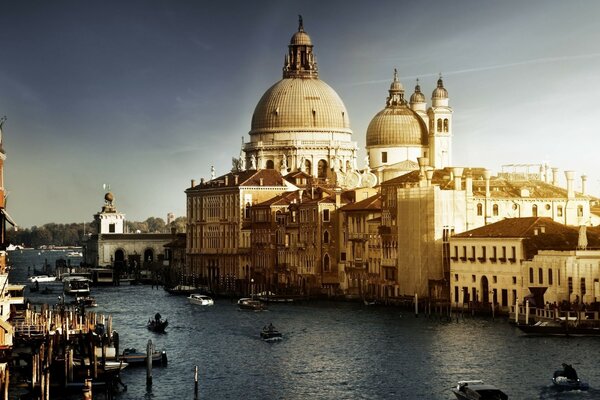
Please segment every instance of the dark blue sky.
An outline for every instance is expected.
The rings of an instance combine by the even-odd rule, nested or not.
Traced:
[[[220,175],[231,168],[231,157],[238,155],[242,135],[247,141],[251,115],[262,94],[279,79],[289,39],[297,28],[297,14],[303,14],[305,28],[314,42],[321,78],[336,90],[347,106],[355,139],[363,152],[368,121],[383,107],[394,67],[409,94],[418,76],[428,98],[441,71],[454,109],[454,165],[485,166],[497,171],[503,164],[548,162],[562,170],[569,169],[590,175],[589,186],[597,195],[600,191],[600,177],[594,152],[600,142],[596,106],[600,86],[599,3],[594,1],[434,1],[417,3],[397,0],[370,2],[332,1],[20,1],[0,2],[0,114],[9,117],[4,126],[4,146],[7,156],[5,175],[9,212],[21,226],[41,225],[48,222],[88,222],[103,204],[103,183],[110,183],[118,208],[132,220],[185,214],[185,193],[191,179],[209,178],[211,164]]]

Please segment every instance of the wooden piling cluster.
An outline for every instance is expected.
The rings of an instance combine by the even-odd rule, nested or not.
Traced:
[[[70,305],[62,304],[51,306],[45,304],[40,307],[27,308],[14,322],[15,334],[14,340],[15,348],[27,350],[19,352],[12,367],[21,375],[18,380],[12,379],[11,384],[16,381],[29,382],[28,389],[33,399],[46,400],[67,392],[75,390],[83,394],[83,398],[92,398],[92,386],[104,388],[105,398],[110,399],[120,380],[117,371],[103,371],[107,355],[107,348],[113,345],[112,317],[85,311]],[[98,354],[97,348],[102,348],[100,360]],[[22,365],[23,360],[26,365]]]

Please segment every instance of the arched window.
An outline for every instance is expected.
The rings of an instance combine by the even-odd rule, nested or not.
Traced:
[[[537,217],[538,215],[538,207],[535,203],[533,206],[532,204],[532,215],[533,217]]]
[[[548,271],[548,283],[549,285],[553,285],[553,279],[552,270],[551,267]]]
[[[539,284],[543,284],[543,269],[541,268],[539,268],[538,273],[539,280]]]
[[[247,219],[249,219],[251,215],[250,213],[251,207],[251,206],[250,202],[247,202],[245,208],[244,218]]]
[[[560,204],[557,208],[557,215],[558,217],[562,217],[563,215],[563,208]]]
[[[325,254],[323,260],[323,270],[327,272],[330,270],[330,260],[328,254]]]
[[[529,277],[530,283],[533,283],[534,281],[534,272],[533,268],[530,268],[529,271]]]
[[[324,231],[323,238],[323,243],[329,243],[329,233],[328,231]]]
[[[483,214],[483,205],[480,203],[478,203],[477,206],[477,214],[478,216],[482,216]]]
[[[448,119],[444,119],[443,126],[444,132],[449,132],[449,121]]]
[[[583,206],[581,205],[580,204],[577,208],[577,216],[579,217],[583,217]]]
[[[307,174],[312,176],[312,165],[311,161],[307,160],[305,160],[304,171]]]
[[[328,162],[322,159],[318,161],[318,178],[326,179],[327,175]]]
[[[437,122],[437,132],[442,132],[442,119],[438,119]]]
[[[266,169],[274,169],[274,164],[273,160],[267,160],[266,163]]]
[[[494,216],[498,216],[499,214],[499,208],[497,204],[494,204],[492,208],[493,217]]]

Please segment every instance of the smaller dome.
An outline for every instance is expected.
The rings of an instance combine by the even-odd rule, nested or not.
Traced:
[[[432,94],[432,99],[444,99],[448,98],[448,93],[446,89],[444,88],[443,83],[442,77],[440,76],[439,80],[438,78],[437,86],[434,90]]]
[[[105,201],[110,202],[112,203],[114,200],[114,196],[111,192],[107,192],[104,197]]]
[[[297,31],[292,37],[290,43],[292,45],[308,45],[308,46],[312,45],[311,39],[307,33],[303,31]]]
[[[422,103],[426,102],[425,96],[424,95],[421,91],[420,86],[417,78],[417,83],[415,87],[414,93],[411,95],[410,99],[410,103]]]

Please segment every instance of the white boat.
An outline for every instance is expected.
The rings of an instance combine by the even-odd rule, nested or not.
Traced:
[[[69,295],[84,296],[88,296],[90,293],[90,280],[86,278],[79,276],[67,276],[63,278],[63,290],[65,294]]]
[[[214,301],[211,297],[201,294],[190,294],[188,298],[189,303],[204,306],[210,306],[214,305]]]
[[[459,381],[457,387],[452,390],[456,397],[461,400],[507,400],[508,396],[499,389],[492,385],[486,384],[480,380],[467,380],[463,381]]]
[[[81,252],[71,251],[66,254],[67,257],[83,257],[83,253]]]
[[[44,275],[37,275],[33,276],[29,276],[28,280],[33,283],[37,282],[39,283],[48,282],[52,282],[56,281],[56,276]]]

